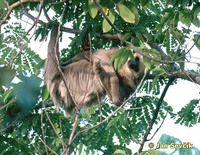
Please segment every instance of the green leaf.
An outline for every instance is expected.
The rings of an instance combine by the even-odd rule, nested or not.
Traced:
[[[42,100],[45,101],[49,98],[49,92],[47,88],[48,87],[43,87],[42,92]]]
[[[125,155],[125,152],[122,150],[118,149],[112,154],[115,155]]]
[[[179,18],[181,22],[187,26],[189,26],[191,22],[190,18],[191,20],[191,17],[190,16],[186,16],[186,15],[180,12],[179,14]]]
[[[11,96],[13,92],[13,90],[12,89],[8,89],[8,91],[7,89],[3,95],[4,102],[6,102],[7,101],[10,96],[11,98]]]
[[[198,34],[194,35],[193,42],[194,40],[196,46],[200,51],[200,35],[196,35]]]
[[[116,69],[119,69],[125,64],[129,57],[129,54],[127,50],[126,53],[125,51],[123,56],[122,56],[118,65],[118,68]]]
[[[117,71],[119,68],[118,65],[119,67],[120,57],[117,57],[114,62],[114,67]]]
[[[125,63],[128,59],[128,58],[132,58],[133,53],[132,52],[132,51],[125,47],[126,48],[121,48],[115,53],[111,59],[111,62],[114,63],[114,68],[117,70],[119,70]]]
[[[171,9],[169,13],[168,11],[161,19],[160,24],[162,25],[166,25],[170,22],[171,18],[175,17],[174,16],[173,12],[172,11]]]
[[[134,34],[131,32],[124,34],[124,39],[127,40],[130,38],[132,38],[130,37]]]
[[[112,56],[111,60],[112,64],[116,58],[121,56],[123,51],[127,48],[126,47],[122,47],[124,48],[121,48],[115,52],[116,53]]]
[[[83,148],[83,143],[80,143],[78,151],[78,154],[80,155],[84,152],[82,152]]]
[[[103,31],[105,33],[111,30],[112,27],[111,26],[104,17],[103,23],[103,27],[102,25]],[[112,24],[114,24],[115,18],[114,11],[110,10],[109,11],[108,17]]]
[[[200,27],[200,19],[197,17],[195,17],[192,21],[192,22],[196,27]]]
[[[133,12],[127,7],[124,5],[120,3],[116,5],[118,6],[117,7],[119,11],[119,15],[121,16],[123,20],[129,23],[135,23],[135,16]]]
[[[199,5],[198,5],[194,7],[193,17],[195,18],[198,17],[199,12],[200,14],[200,9]]]
[[[142,34],[138,32],[135,32],[136,36],[140,41],[144,42],[144,40]]]
[[[138,9],[137,10],[136,5],[131,2],[128,1],[123,3],[134,13],[135,17],[135,24],[138,24],[139,20],[139,16]]]
[[[171,32],[174,38],[178,40],[178,41],[182,41],[183,39],[182,38],[184,37],[182,33],[180,31],[172,29]]]
[[[138,24],[139,20],[139,15],[138,10],[134,5],[133,7],[132,5],[131,10],[134,14],[135,16],[135,24]]]
[[[159,79],[159,76],[156,76],[153,80],[152,84],[152,88],[155,89],[156,89],[156,86]]]
[[[89,13],[92,18],[95,18],[98,12],[98,8],[94,2],[93,0],[88,0]]]

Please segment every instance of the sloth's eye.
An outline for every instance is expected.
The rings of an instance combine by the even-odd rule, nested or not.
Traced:
[[[128,63],[129,68],[130,68],[137,72],[139,71],[139,58],[137,57],[133,60],[129,60]]]

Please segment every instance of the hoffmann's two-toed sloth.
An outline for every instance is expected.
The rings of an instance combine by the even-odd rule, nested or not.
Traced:
[[[48,46],[48,54],[45,66],[45,71],[44,76],[46,84],[53,102],[58,108],[63,107],[65,111],[68,116],[74,113],[75,106],[79,109],[83,106],[91,106],[92,104],[99,103],[101,99],[107,95],[112,102],[118,106],[119,106],[122,101],[130,96],[130,95],[136,88],[136,81],[140,80],[145,68],[143,61],[143,57],[138,54],[134,54],[134,60],[128,59],[126,63],[118,70],[115,70],[111,61],[112,57],[118,49],[116,48],[110,49],[108,50],[102,49],[92,53],[88,51],[81,53],[77,55],[64,65],[61,65],[59,61],[58,41],[57,36],[58,32],[58,28],[55,26],[53,26],[50,39]]]

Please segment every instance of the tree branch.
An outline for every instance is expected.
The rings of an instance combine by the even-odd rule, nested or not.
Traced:
[[[154,133],[150,139],[147,140],[150,141],[151,141],[158,131],[159,131],[163,124],[167,116],[168,112],[167,112],[164,117],[161,123]]]
[[[197,84],[200,85],[200,74],[189,71],[183,70],[184,71],[180,70],[178,71],[176,71],[172,72],[165,76],[161,76],[159,77],[160,79],[173,78],[177,79],[177,78],[189,81]],[[148,74],[146,77],[146,80],[150,79],[154,79],[157,75],[152,74]]]
[[[190,71],[183,71],[179,70],[181,71],[176,71],[171,74],[171,77],[174,78],[179,78],[190,81],[191,82],[195,83],[199,85],[200,85],[200,74],[194,73],[193,73]]]
[[[151,48],[155,49],[159,52],[161,56],[161,60],[166,60],[167,56],[163,50],[155,43],[147,43],[149,44]]]
[[[67,146],[65,150],[63,151],[62,155],[69,155],[70,151],[70,146],[73,142],[74,140],[74,136],[76,129],[78,125],[78,119],[80,111],[78,110],[76,110],[74,122],[72,126],[72,129],[69,137]]]
[[[0,26],[5,22],[15,7],[16,7],[22,4],[22,3],[31,2],[40,2],[40,0],[21,0],[17,2],[12,4],[13,5],[8,6],[10,5],[7,5],[7,10],[8,8],[7,12],[3,18],[0,22]]]
[[[45,107],[44,102],[42,102],[43,108],[44,111],[47,118],[49,122],[57,137],[61,140],[62,144],[62,145],[66,146],[66,145],[63,139],[59,134],[56,129],[52,121],[51,120],[51,119],[48,114]]]
[[[142,152],[144,145],[147,140],[148,135],[149,135],[152,128],[158,116],[159,111],[165,96],[166,96],[166,94],[168,90],[168,89],[173,82],[174,80],[174,78],[170,78],[163,91],[156,107],[153,117],[150,122],[149,125],[149,126],[146,131],[143,138],[142,143],[141,142],[140,147],[138,151],[138,154]]]

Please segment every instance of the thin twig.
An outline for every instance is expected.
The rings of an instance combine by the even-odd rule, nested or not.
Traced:
[[[168,112],[167,112],[164,117],[160,125],[156,130],[152,136],[152,137],[147,140],[147,141],[151,141],[158,131],[159,131],[163,124],[167,116]]]
[[[30,143],[39,155],[42,155],[38,149],[31,140],[29,136],[28,138],[30,142]]]
[[[79,111],[77,111],[75,115],[75,119],[73,124],[72,131],[71,131],[67,146],[67,148],[63,151],[62,155],[69,155],[69,150],[70,152],[69,148],[70,150],[70,146],[73,142],[74,135],[78,124]]]
[[[15,96],[14,98],[9,101],[8,103],[0,107],[0,111],[1,110],[10,105],[11,104],[15,103],[17,99],[16,98]]]
[[[51,20],[47,13],[47,11],[45,7],[46,6],[41,7],[43,8],[43,11],[46,18],[48,22],[51,22]]]
[[[62,125],[61,118],[59,118],[59,122],[61,135],[62,139],[64,137],[63,134]],[[62,149],[64,150],[65,147],[62,143]]]
[[[57,155],[59,155],[47,145],[46,144],[38,134],[37,136],[40,140],[45,146],[46,147],[54,154]]]
[[[45,144],[46,144],[46,140],[44,132],[43,121],[43,110],[41,113],[41,127],[43,140]],[[44,144],[46,153],[48,155],[48,150],[46,146],[48,145],[45,145]]]
[[[61,140],[63,145],[66,146],[65,142],[63,141],[62,137],[60,137],[60,136],[56,129],[49,116],[44,105],[44,101],[43,104],[42,103],[44,111],[46,116],[48,117],[46,118],[50,121],[49,122],[53,129],[58,138],[62,139]]]

